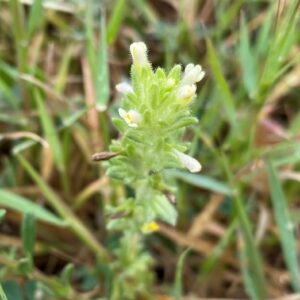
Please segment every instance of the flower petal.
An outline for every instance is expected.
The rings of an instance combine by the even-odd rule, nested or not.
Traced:
[[[185,69],[181,83],[183,85],[189,85],[194,84],[198,82],[204,78],[205,72],[203,71],[201,66],[199,65],[188,64]]]
[[[149,234],[151,233],[159,230],[159,226],[156,222],[152,221],[151,222],[145,223],[142,227],[142,232],[145,234]]]
[[[134,92],[132,86],[126,82],[122,82],[116,85],[116,90],[121,93],[125,95],[130,94],[128,93],[132,93]]]
[[[121,118],[123,118],[125,120],[126,115],[127,113],[124,109],[120,108],[119,107],[118,112]]]
[[[177,93],[177,98],[182,101],[182,104],[185,105],[189,104],[192,99],[194,98],[196,91],[196,85],[194,84],[190,85],[184,85],[178,88]]]
[[[147,64],[148,64],[147,52],[147,48],[144,42],[135,42],[130,45],[130,50],[133,61],[133,63],[139,66],[144,66]]]
[[[201,164],[194,158],[177,150],[174,150],[174,153],[182,164],[185,167],[191,172],[193,173],[200,172],[202,167],[201,168]]]
[[[135,110],[129,110],[128,114],[131,116],[132,120],[133,123],[137,123],[141,122],[142,118],[140,114],[141,113],[139,113]]]

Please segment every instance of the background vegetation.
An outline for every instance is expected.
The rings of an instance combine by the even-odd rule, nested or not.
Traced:
[[[113,87],[129,73],[130,58],[128,48],[132,41],[143,41],[147,44],[154,67],[161,66],[170,69],[173,64],[200,63],[208,75],[199,85],[200,94],[192,106],[201,122],[186,133],[186,140],[192,143],[192,155],[201,161],[204,170],[199,174],[168,170],[169,179],[177,182],[176,205],[180,213],[176,229],[161,223],[159,232],[146,237],[145,243],[155,261],[153,272],[155,280],[151,293],[154,300],[215,298],[238,299],[300,299],[299,242],[300,201],[299,197],[300,63],[299,0],[254,1],[238,0],[170,0],[58,1],[0,0],[0,193],[0,282],[0,299],[110,299],[112,282],[116,279],[111,276],[112,254],[118,243],[118,236],[106,234],[105,225],[107,217],[102,207],[115,203],[132,192],[120,182],[109,180],[102,165],[90,161],[93,153],[107,150],[111,140],[118,137],[109,119],[117,114],[119,98]]]

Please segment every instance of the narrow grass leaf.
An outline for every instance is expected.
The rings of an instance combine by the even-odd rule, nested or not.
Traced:
[[[48,142],[53,153],[55,162],[58,169],[63,172],[65,169],[63,154],[62,148],[57,134],[57,129],[56,129],[50,116],[41,97],[41,95],[36,89],[34,94],[36,102],[36,103],[39,114],[40,119],[45,137]]]
[[[175,294],[175,300],[181,300],[182,298],[183,289],[182,288],[182,280],[183,276],[182,275],[184,262],[191,249],[189,248],[185,250],[180,256],[177,264],[175,278],[175,288],[174,286]]]
[[[66,226],[66,222],[57,217],[52,213],[50,212],[28,199],[18,195],[2,189],[0,189],[0,205],[11,209],[21,213],[30,213],[38,219],[50,224],[62,227]]]
[[[143,0],[129,0],[131,1],[133,6],[138,10],[139,10],[143,17],[151,24],[157,24],[158,20],[158,19],[155,12],[154,11],[147,1]]]
[[[55,87],[55,91],[58,93],[62,93],[64,89],[68,79],[68,74],[70,63],[72,58],[73,50],[73,45],[70,45],[65,51],[63,55],[63,57],[59,67],[58,73],[56,77]]]
[[[250,98],[253,98],[257,90],[257,74],[256,59],[253,54],[250,45],[250,41],[249,34],[246,21],[244,16],[242,13],[240,25],[240,29],[239,50],[238,48],[239,57],[243,73],[243,79],[244,85],[247,91]]]
[[[234,200],[235,202],[236,213],[238,217],[240,227],[245,245],[245,259],[247,260],[245,263],[246,270],[242,274],[247,275],[244,279],[245,284],[249,284],[249,277],[251,277],[251,290],[253,294],[258,295],[257,300],[266,299],[267,292],[266,289],[266,282],[263,270],[263,266],[260,255],[258,250],[252,233],[251,224],[242,201],[239,195],[237,195]]]
[[[97,75],[96,68],[97,70],[96,61],[96,51],[94,41],[94,28],[93,7],[93,3],[92,1],[88,1],[87,3],[85,17],[85,29],[86,43],[85,41],[86,54],[88,59],[89,65],[93,75],[93,78],[96,78],[96,73]]]
[[[31,257],[32,257],[33,253],[34,246],[36,238],[36,220],[35,216],[31,213],[25,213],[24,217],[23,218],[21,229],[21,235],[23,246],[25,253]]]
[[[257,41],[255,47],[255,52],[257,56],[261,55],[265,55],[268,50],[272,40],[272,36],[271,32],[272,28],[272,24],[274,19],[274,10],[271,8],[267,13],[267,15],[262,25],[259,29],[259,31],[257,37]]]
[[[40,24],[40,23],[43,19],[42,13],[43,11],[43,0],[34,0],[32,5],[31,6],[29,18],[27,26],[27,38],[30,39]]]
[[[248,264],[247,255],[246,249],[241,236],[242,244],[239,249],[239,256],[241,263],[242,275],[243,275],[246,292],[247,292],[251,299],[258,300],[260,300],[260,297],[255,286],[255,282],[251,274],[247,265]]]
[[[259,299],[266,299],[267,295],[266,285],[266,281],[263,269],[263,265],[259,251],[257,248],[253,235],[250,220],[246,210],[245,205],[241,197],[241,192],[240,188],[237,184],[233,173],[231,170],[229,162],[226,155],[221,151],[220,154],[220,161],[223,165],[224,170],[226,173],[231,186],[235,191],[233,201],[235,212],[239,225],[245,245],[245,249],[247,260],[246,267],[247,265],[247,274],[253,278],[253,287],[255,290],[255,294],[259,295]],[[245,283],[247,283],[248,278],[244,278]]]
[[[267,165],[268,178],[271,192],[271,199],[274,210],[276,223],[277,223],[279,231],[279,236],[281,244],[283,251],[285,262],[290,273],[293,287],[296,292],[300,293],[300,271],[299,266],[297,246],[295,236],[293,230],[293,223],[288,209],[287,202],[278,177],[274,166],[272,162],[268,160]]]
[[[8,300],[8,299],[5,294],[5,293],[1,284],[0,285],[0,299],[3,300]]]
[[[110,19],[108,24],[107,35],[107,41],[108,45],[112,44],[115,40],[117,36],[120,26],[121,23],[125,15],[126,5],[126,1],[124,0],[118,0],[114,7],[111,18]]]
[[[211,69],[213,75],[217,85],[221,92],[223,96],[224,107],[227,113],[228,118],[232,126],[236,126],[236,117],[235,110],[234,99],[233,95],[225,78],[215,49],[213,45],[211,40],[208,38],[206,38],[207,49],[208,53],[208,58]]]
[[[290,5],[285,7],[283,15],[280,22],[276,27],[280,27],[273,38],[272,46],[269,49],[264,70],[260,81],[262,89],[271,86],[277,77],[282,65],[284,65],[285,59],[289,52],[297,36],[298,31],[297,24],[299,14],[299,10],[300,0],[294,0]]]
[[[214,267],[217,263],[219,259],[222,255],[232,239],[233,234],[235,231],[237,227],[238,223],[236,219],[235,219],[226,230],[220,241],[218,243],[213,249],[209,256],[205,259],[201,266],[201,271],[204,275],[209,274]]]
[[[23,156],[14,152],[17,158],[20,163],[35,182],[49,203],[57,212],[61,216],[65,219],[67,224],[78,237],[98,256],[106,261],[108,259],[108,255],[105,248],[98,242],[93,235],[77,217],[73,213],[70,209],[55,192],[43,179]]]
[[[193,174],[187,172],[175,170],[167,173],[185,182],[197,187],[209,190],[214,192],[223,194],[228,195],[232,195],[233,193],[232,189],[227,185],[224,183],[207,176],[203,175]]]
[[[108,60],[107,56],[106,31],[105,15],[103,11],[101,15],[100,26],[100,43],[97,56],[98,57],[97,66],[97,72],[95,84],[96,94],[96,106],[99,111],[106,111],[107,105],[109,98],[109,79]]]
[[[2,209],[0,209],[0,222],[3,220],[6,214],[6,210]]]

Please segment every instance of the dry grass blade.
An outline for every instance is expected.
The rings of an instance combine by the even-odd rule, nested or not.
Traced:
[[[206,227],[213,216],[213,215],[218,208],[222,202],[224,198],[224,196],[220,195],[213,195],[205,208],[194,220],[188,233],[188,237],[194,238],[199,237],[206,229]]]

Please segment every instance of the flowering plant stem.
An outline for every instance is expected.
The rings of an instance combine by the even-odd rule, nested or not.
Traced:
[[[131,69],[131,84],[124,82],[118,84],[115,89],[123,95],[122,105],[118,110],[120,118],[113,118],[113,122],[122,135],[121,139],[114,141],[110,147],[111,153],[93,156],[108,159],[107,172],[110,177],[122,181],[133,189],[135,195],[126,199],[119,199],[117,205],[105,207],[110,217],[106,227],[111,231],[123,233],[119,243],[115,250],[116,259],[111,266],[115,275],[112,299],[135,299],[139,297],[143,299],[151,299],[151,292],[152,275],[149,270],[153,264],[152,258],[144,249],[143,242],[144,236],[159,230],[158,219],[175,226],[177,217],[177,211],[173,203],[174,197],[168,197],[177,189],[169,183],[164,173],[164,169],[175,168],[185,168],[192,172],[198,172],[202,169],[200,163],[194,158],[184,153],[188,148],[189,144],[182,142],[182,136],[186,127],[197,123],[197,119],[192,116],[190,106],[196,95],[196,83],[202,80],[205,74],[200,65],[188,64],[182,74],[180,65],[175,65],[168,74],[161,68],[153,70],[147,56],[147,46],[140,41],[129,46],[133,62]]]

